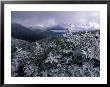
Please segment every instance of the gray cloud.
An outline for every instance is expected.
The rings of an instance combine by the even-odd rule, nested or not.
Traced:
[[[11,12],[12,22],[15,22],[21,24],[25,26],[34,26],[38,25],[51,26],[58,24],[62,24],[62,23],[66,24],[70,24],[70,23],[72,24],[85,25],[89,23],[95,23],[100,24],[100,12],[98,11],[13,11]]]

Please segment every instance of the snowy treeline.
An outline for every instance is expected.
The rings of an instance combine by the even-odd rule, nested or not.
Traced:
[[[34,42],[30,42],[32,43],[23,40],[12,38],[11,43],[11,58],[12,62],[11,63],[11,75],[14,77],[99,77],[100,75],[100,31],[88,31],[90,32],[86,32],[68,33],[66,34],[49,37],[46,38],[39,41]]]

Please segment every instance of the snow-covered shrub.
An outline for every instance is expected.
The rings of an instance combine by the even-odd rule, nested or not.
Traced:
[[[12,37],[11,46],[11,69],[11,75],[13,76],[36,77],[34,76],[39,77],[99,77],[100,75],[100,32],[98,31],[93,31],[95,32],[89,31],[91,32],[75,32],[67,33],[63,35],[56,36],[52,36],[41,40],[40,41],[32,42],[31,43],[26,41],[13,38]]]

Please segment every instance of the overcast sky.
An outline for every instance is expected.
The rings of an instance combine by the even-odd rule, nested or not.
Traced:
[[[91,24],[91,25],[95,24],[96,26],[100,24],[100,13],[97,11],[12,11],[11,14],[12,19],[12,23],[15,22],[13,23],[18,23],[28,27],[33,26],[38,26],[36,25],[45,26],[53,26],[59,24],[73,24],[84,25]]]

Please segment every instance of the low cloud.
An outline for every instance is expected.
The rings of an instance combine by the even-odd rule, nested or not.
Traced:
[[[12,11],[12,15],[11,13],[12,18],[12,22],[15,22],[23,25],[28,27],[31,26],[35,26],[39,25],[46,26],[53,26],[59,24],[73,24],[83,26],[85,26],[99,28],[100,22],[100,12],[98,11]]]

